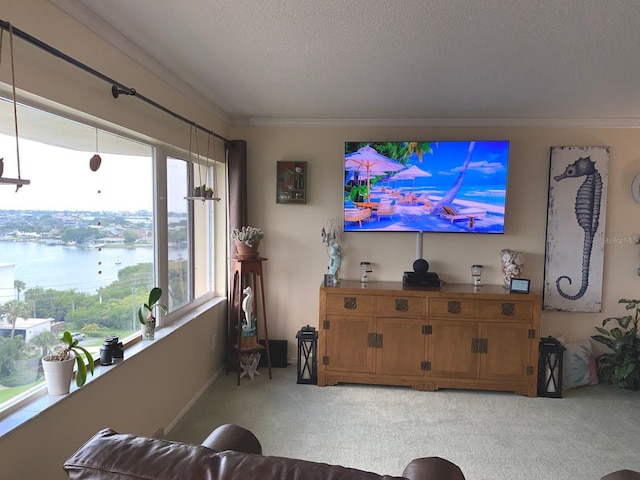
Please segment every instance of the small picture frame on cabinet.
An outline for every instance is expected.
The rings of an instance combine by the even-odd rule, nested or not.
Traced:
[[[530,279],[515,278],[510,279],[510,286],[509,291],[512,293],[519,293],[528,294],[530,290]]]
[[[324,277],[324,281],[323,286],[327,287],[329,286],[333,286],[334,284],[334,276],[331,274],[325,274]]]

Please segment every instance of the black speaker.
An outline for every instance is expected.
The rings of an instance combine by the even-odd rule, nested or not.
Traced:
[[[437,273],[431,272],[404,272],[403,279],[403,286],[418,287],[433,289],[440,289],[440,281]]]
[[[414,272],[416,272],[423,273],[428,272],[429,267],[429,263],[426,260],[422,259],[416,259],[418,260],[414,261],[413,266]]]
[[[288,355],[287,357],[288,344],[288,340],[269,340],[269,346],[271,361],[271,368],[286,368],[288,364]],[[259,367],[268,367],[266,350],[261,350],[261,357],[259,363]],[[265,339],[260,339],[258,344],[265,346]]]

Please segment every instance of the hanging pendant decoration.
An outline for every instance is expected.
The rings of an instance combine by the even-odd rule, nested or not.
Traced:
[[[100,167],[102,159],[98,152],[98,130],[96,127],[95,133],[96,137],[95,140],[96,146],[95,150],[96,152],[91,158],[89,164],[91,171],[96,172]]]
[[[9,22],[10,57],[11,61],[12,89],[14,120],[16,144],[16,153],[18,178],[2,178],[4,167],[4,156],[0,161],[0,184],[5,184],[16,185],[16,192],[24,185],[30,184],[30,180],[22,179],[21,177],[19,143],[17,112],[17,103],[16,99],[14,58],[13,39],[13,27]],[[1,67],[2,53],[2,42],[4,30],[0,30],[0,65]]]

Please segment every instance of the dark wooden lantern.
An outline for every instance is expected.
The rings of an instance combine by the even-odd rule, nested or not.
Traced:
[[[296,337],[298,341],[297,370],[297,384],[317,384],[317,345],[318,333],[315,328],[307,325],[297,332]]]
[[[539,355],[538,384],[537,393],[539,397],[562,398],[562,384],[563,354],[565,348],[560,341],[553,337],[549,336],[540,339],[539,346]]]

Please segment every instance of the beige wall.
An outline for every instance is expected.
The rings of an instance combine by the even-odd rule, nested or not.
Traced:
[[[306,323],[317,326],[318,290],[328,263],[320,238],[321,225],[327,218],[342,216],[343,141],[427,139],[457,140],[470,139],[506,139],[511,141],[506,217],[506,234],[500,235],[423,234],[423,256],[442,279],[453,283],[470,282],[470,265],[477,263],[485,265],[484,283],[501,283],[499,251],[505,247],[526,252],[526,263],[523,276],[532,280],[532,290],[543,291],[549,159],[550,147],[558,145],[606,145],[611,146],[607,205],[605,259],[602,313],[543,312],[541,335],[564,335],[568,341],[579,340],[595,333],[594,328],[604,317],[623,313],[617,302],[620,298],[637,298],[640,281],[636,273],[640,263],[640,246],[624,242],[640,233],[639,219],[640,206],[634,202],[630,192],[631,181],[640,168],[637,131],[631,129],[515,128],[389,128],[369,127],[327,128],[303,127],[252,127],[237,130],[233,135],[248,140],[250,224],[266,229],[265,239],[261,243],[261,253],[269,259],[265,266],[266,290],[270,337],[290,339],[289,354],[293,356],[295,332]],[[416,235],[409,233],[354,233],[344,234],[341,278],[359,279],[359,261],[370,261],[374,264],[370,280],[401,281],[403,272],[412,268],[416,250]],[[308,203],[304,205],[275,204],[275,170],[278,159],[308,161]],[[582,249],[582,238],[576,238],[576,249]]]

